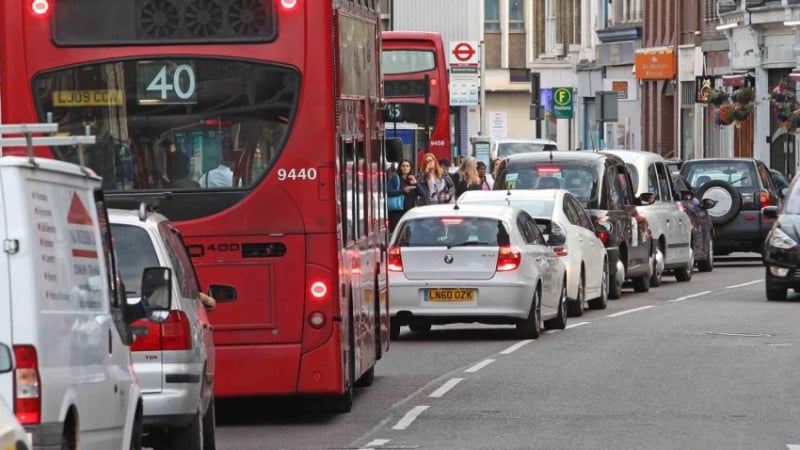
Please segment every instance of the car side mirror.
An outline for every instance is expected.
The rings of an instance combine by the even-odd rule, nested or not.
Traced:
[[[680,196],[681,200],[686,201],[690,201],[694,199],[694,194],[692,191],[688,190],[684,190],[680,191]]]
[[[777,219],[778,215],[778,207],[773,205],[771,205],[763,208],[762,209],[762,215],[766,218],[773,219]]]
[[[218,303],[223,303],[232,302],[237,300],[237,291],[235,287],[229,285],[215,284],[211,284],[208,289],[208,295],[214,299]]]
[[[711,209],[715,207],[717,203],[717,201],[710,198],[706,198],[702,199],[701,204],[702,209],[706,210]]]
[[[5,373],[10,372],[13,368],[13,356],[11,350],[7,344],[0,343],[0,373]]]
[[[650,205],[654,203],[656,198],[654,193],[649,192],[645,192],[638,196],[639,205],[643,206],[646,205]]]
[[[144,269],[140,291],[141,295],[140,305],[141,313],[149,320],[155,323],[161,323],[166,320],[171,307],[172,293],[172,269],[165,267],[149,267]]]

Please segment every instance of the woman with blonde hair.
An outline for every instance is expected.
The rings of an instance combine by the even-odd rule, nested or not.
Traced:
[[[443,170],[434,154],[429,152],[424,154],[423,160],[422,171],[418,174],[416,178],[419,195],[417,205],[421,205],[447,203],[452,203],[454,199],[455,189],[453,182],[449,175]]]
[[[459,173],[458,182],[455,186],[456,192],[456,199],[464,192],[468,190],[481,190],[481,180],[477,168],[477,158],[468,155],[463,161],[459,168]]]

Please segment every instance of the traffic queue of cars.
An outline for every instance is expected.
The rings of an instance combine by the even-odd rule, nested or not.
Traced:
[[[4,240],[4,252],[0,253],[0,415],[0,449],[139,449],[147,447],[210,450],[215,449],[213,388],[214,348],[206,307],[213,306],[213,296],[226,301],[236,300],[236,290],[230,286],[210,286],[210,296],[200,293],[194,269],[179,234],[167,219],[144,208],[134,211],[107,210],[99,176],[72,163],[31,157],[0,157],[0,234]]]
[[[695,267],[707,272],[713,268],[714,233],[707,211],[717,205],[715,201],[698,199],[682,180],[676,181],[667,160],[651,152],[616,150],[593,152],[564,152],[548,150],[511,154],[500,161],[492,191],[466,191],[453,204],[417,207],[404,215],[391,238],[389,256],[390,309],[392,338],[399,337],[401,326],[408,325],[412,333],[430,330],[432,325],[457,322],[514,323],[520,336],[538,338],[540,328],[565,328],[567,316],[580,316],[586,308],[605,309],[608,299],[619,298],[627,282],[639,293],[661,284],[663,273],[673,274],[677,281],[690,281]]]

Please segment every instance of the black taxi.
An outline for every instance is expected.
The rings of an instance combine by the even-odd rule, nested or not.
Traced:
[[[558,152],[547,151],[534,153],[512,155],[501,162],[494,186],[494,190],[517,189],[548,189],[559,188],[568,190],[580,201],[592,217],[598,237],[604,242],[608,254],[610,279],[609,298],[615,299],[620,297],[623,283],[627,280],[631,281],[636,292],[648,292],[655,259],[650,230],[646,218],[637,211],[636,206],[654,203],[653,193],[644,193],[636,197],[631,178],[623,161],[616,156],[589,151]]]

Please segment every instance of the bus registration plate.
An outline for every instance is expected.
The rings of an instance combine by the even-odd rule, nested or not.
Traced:
[[[427,301],[448,302],[475,301],[475,289],[429,289],[427,292]]]

